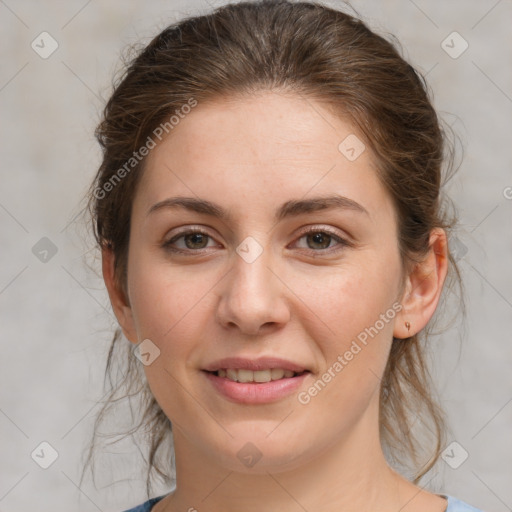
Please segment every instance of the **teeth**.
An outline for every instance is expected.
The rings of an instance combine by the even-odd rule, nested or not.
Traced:
[[[275,369],[271,369],[271,376],[272,380],[278,380],[284,377],[286,372],[285,371],[285,370],[274,368]]]
[[[295,374],[293,371],[275,368],[255,371],[244,369],[233,369],[222,369],[218,370],[217,375],[220,377],[224,377],[230,380],[243,383],[254,382],[261,383],[293,377]]]
[[[241,370],[235,370],[236,373],[237,371],[238,376],[237,380],[242,383],[254,381],[254,372],[249,370],[243,369],[239,369]]]

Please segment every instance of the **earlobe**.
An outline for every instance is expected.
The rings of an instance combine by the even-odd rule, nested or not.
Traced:
[[[102,272],[105,283],[113,310],[125,337],[131,342],[136,343],[137,339],[135,327],[131,307],[127,298],[116,282],[114,270],[114,264],[115,258],[113,252],[110,248],[102,248]]]
[[[448,251],[446,233],[442,228],[435,228],[431,233],[429,243],[429,251],[421,262],[415,264],[408,277],[402,302],[403,309],[395,325],[394,338],[407,338],[422,330],[434,314],[441,295],[448,268]]]

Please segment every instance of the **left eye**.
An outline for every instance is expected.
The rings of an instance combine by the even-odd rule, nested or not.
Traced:
[[[313,230],[303,234],[298,240],[306,239],[307,249],[316,249],[325,250],[331,247],[331,242],[335,241],[341,246],[345,246],[349,245],[347,241],[338,236],[326,231],[317,230]]]

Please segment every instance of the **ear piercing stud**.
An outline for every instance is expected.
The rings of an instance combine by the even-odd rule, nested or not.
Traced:
[[[405,322],[405,325],[409,332],[410,330],[410,324],[407,320],[407,322]]]

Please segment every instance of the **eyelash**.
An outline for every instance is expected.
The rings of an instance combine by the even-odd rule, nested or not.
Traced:
[[[305,250],[315,257],[324,254],[331,254],[336,253],[342,250],[346,247],[353,247],[352,243],[336,234],[331,230],[327,228],[317,229],[310,229],[301,232],[297,240],[299,240],[305,236],[312,234],[325,234],[338,243],[339,247],[333,250],[332,248],[316,250],[312,249],[307,249]],[[196,250],[192,249],[180,249],[172,246],[176,241],[188,235],[198,233],[206,236],[210,239],[214,239],[208,233],[201,229],[197,228],[191,228],[178,234],[169,240],[163,243],[162,247],[169,252],[189,255],[192,253],[200,253],[208,249],[200,249]]]

